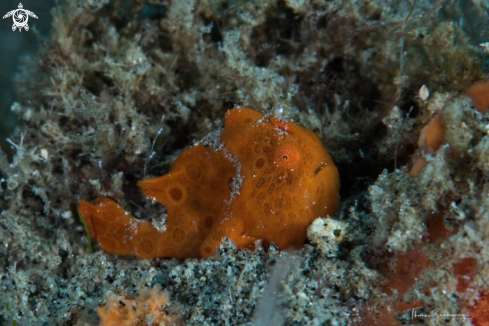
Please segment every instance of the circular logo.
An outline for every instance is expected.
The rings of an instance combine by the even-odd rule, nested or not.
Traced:
[[[28,20],[28,16],[25,10],[21,9],[17,9],[14,14],[13,17],[14,22],[18,27],[22,27],[26,25]]]

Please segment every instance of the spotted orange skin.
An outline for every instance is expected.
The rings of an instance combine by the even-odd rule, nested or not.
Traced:
[[[87,223],[91,234],[105,251],[120,255],[132,255],[144,258],[169,257],[173,258],[208,257],[213,255],[224,237],[234,240],[238,249],[254,249],[256,240],[261,240],[266,248],[272,242],[280,249],[298,248],[304,244],[309,224],[318,217],[335,214],[339,203],[339,177],[337,169],[321,141],[313,132],[290,121],[266,116],[249,108],[236,108],[227,112],[225,126],[220,139],[226,150],[215,151],[201,144],[184,151],[174,163],[169,173],[159,178],[141,180],[138,184],[144,194],[167,207],[168,212],[166,232],[159,232],[150,222],[140,222],[128,214],[112,200],[104,197],[99,197],[93,205],[81,199],[79,209]],[[231,184],[237,176],[241,181],[239,192],[232,197]]]

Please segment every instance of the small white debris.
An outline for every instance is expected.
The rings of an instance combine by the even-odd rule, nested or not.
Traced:
[[[429,90],[426,85],[422,85],[422,86],[419,91],[419,95],[420,99],[424,102],[428,99],[429,95]]]
[[[487,42],[479,44],[479,46],[483,48],[483,51],[489,54],[489,42]]]
[[[456,202],[452,202],[449,208],[453,216],[458,220],[463,220],[466,218],[466,214],[459,208]]]
[[[41,158],[42,158],[47,161],[49,156],[49,153],[47,149],[43,148],[40,149],[40,154]]]
[[[345,222],[334,220],[330,218],[317,218],[311,225],[308,229],[308,238],[312,243],[316,245],[321,252],[327,257],[336,257],[338,248],[338,244],[343,240],[346,230],[347,225]]]
[[[73,216],[72,215],[71,211],[65,211],[61,213],[61,217],[64,219],[69,219]]]

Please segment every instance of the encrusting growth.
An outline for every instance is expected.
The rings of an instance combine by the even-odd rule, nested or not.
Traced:
[[[483,115],[489,112],[488,108],[489,106],[489,80],[484,80],[476,83],[466,90],[463,94],[471,98],[474,108],[478,111]]]
[[[446,126],[443,120],[443,112],[437,112],[426,127],[422,128],[418,142],[418,151],[415,155],[414,163],[409,172],[410,175],[415,177],[418,176],[421,170],[427,163],[425,158],[421,156],[421,151],[425,154],[433,154],[445,143],[444,136]],[[472,100],[473,107],[483,115],[489,112],[489,80],[484,80],[476,83],[461,94],[468,97]]]
[[[99,326],[132,326],[155,325],[163,325],[170,326],[182,324],[178,316],[168,315],[162,311],[168,300],[168,292],[160,292],[159,287],[156,287],[150,290],[146,289],[142,290],[140,296],[134,299],[129,299],[119,296],[113,295],[109,297],[106,304],[97,310],[100,318]]]
[[[419,150],[426,154],[433,154],[443,145],[444,141],[444,137],[443,137],[446,127],[442,121],[440,113],[437,113],[432,119],[427,126],[422,129],[420,135],[418,142],[418,146]],[[421,153],[418,153],[419,157],[416,158],[415,162],[408,173],[412,176],[418,176],[421,170],[427,163],[426,159],[423,157],[421,157]]]
[[[80,199],[79,211],[86,221],[92,236],[106,252],[122,255],[133,255],[142,258],[168,257],[181,258],[212,256],[224,237],[232,239],[239,249],[253,249],[257,240],[261,239],[266,248],[272,242],[281,249],[298,248],[305,242],[308,225],[317,217],[331,215],[336,211],[339,203],[339,177],[337,169],[319,138],[311,131],[289,121],[267,116],[246,108],[227,111],[225,127],[220,138],[225,149],[216,151],[202,144],[191,148],[182,153],[174,163],[169,173],[160,178],[141,180],[138,184],[144,194],[167,207],[168,213],[166,232],[160,232],[149,222],[140,222],[126,212],[111,199],[99,196],[94,205]],[[230,188],[235,177],[243,178],[241,187],[236,195],[232,196]]]

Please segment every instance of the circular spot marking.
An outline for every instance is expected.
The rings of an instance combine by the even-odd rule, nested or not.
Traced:
[[[257,131],[253,131],[255,132],[252,132],[252,137],[255,142],[261,142],[263,137],[261,133]]]
[[[177,188],[174,188],[170,189],[169,193],[173,200],[177,201],[177,202],[181,200],[183,196],[181,189]]]
[[[147,240],[143,240],[140,245],[141,249],[143,252],[148,254],[152,252],[153,250],[153,245],[151,241]]]
[[[264,146],[263,148],[263,152],[267,154],[272,152],[272,148],[269,146]]]
[[[294,173],[289,172],[287,175],[286,179],[286,183],[289,185],[293,185],[295,183],[296,177],[292,174]]]
[[[265,179],[263,178],[259,178],[256,182],[255,187],[259,189],[259,188],[263,187],[263,186],[265,183]]]
[[[267,196],[265,192],[261,192],[257,194],[256,201],[259,203],[266,199]]]
[[[260,158],[255,161],[255,167],[258,169],[264,168],[263,167],[265,164],[265,160],[262,158]]]
[[[182,243],[185,238],[185,233],[181,228],[177,228],[173,230],[172,234],[173,240],[177,243]]]
[[[208,254],[210,254],[212,250],[209,246],[205,246],[207,247],[204,247],[204,252]]]

